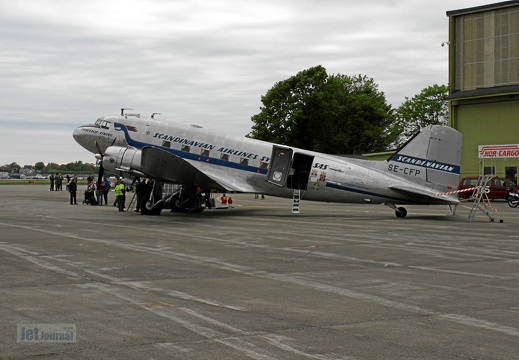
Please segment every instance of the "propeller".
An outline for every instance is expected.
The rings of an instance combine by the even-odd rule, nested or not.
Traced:
[[[96,154],[96,158],[98,158],[99,162],[99,169],[97,181],[97,189],[99,189],[101,184],[104,173],[103,160],[104,153],[102,151],[96,139],[94,142],[94,143],[98,151],[98,154]],[[99,154],[99,158],[98,156]]]
[[[105,154],[102,151],[96,139],[94,143],[98,151],[97,155],[96,153],[96,158],[100,161],[99,170],[97,181],[97,188],[99,188],[101,182],[104,175],[103,158]],[[116,136],[110,145],[111,146],[113,146],[117,139],[117,137]]]

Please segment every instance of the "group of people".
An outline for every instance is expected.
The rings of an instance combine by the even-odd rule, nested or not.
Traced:
[[[92,175],[87,178],[87,188],[85,194],[85,199],[88,199],[89,202],[93,204],[100,205],[108,205],[108,194],[111,187],[111,183],[104,177],[102,180],[98,181]]]
[[[108,194],[110,190],[111,186],[110,182],[105,178],[97,184],[93,176],[89,176],[87,179],[87,187],[85,191],[85,199],[88,203],[95,204],[103,205],[108,205]],[[67,174],[67,190],[70,195],[70,205],[78,205],[77,201],[78,179],[75,173],[71,178]]]
[[[90,175],[87,179],[87,187],[85,191],[85,200],[84,202],[95,205],[108,205],[108,195],[112,186],[109,180],[105,176],[101,181],[97,182],[94,176]],[[115,201],[113,205],[118,207],[119,211],[124,211],[125,207],[125,196],[126,188],[121,179],[118,179],[114,189],[115,191]],[[68,174],[66,177],[67,180],[66,187],[70,195],[70,205],[77,205],[78,178],[75,173],[71,178]],[[62,191],[63,176],[59,174],[56,175],[52,174],[49,176],[50,182],[50,191]]]
[[[154,184],[153,180],[149,179],[137,179],[135,183],[136,205],[135,211],[138,212],[144,213],[144,209],[148,200],[149,200],[152,192],[154,192]],[[156,187],[154,195],[161,199],[162,196],[162,187]]]
[[[61,173],[60,173],[56,175],[52,173],[49,177],[50,183],[50,191],[62,191],[63,183],[64,178]],[[67,177],[67,186],[69,182],[70,181],[69,176],[68,174]]]

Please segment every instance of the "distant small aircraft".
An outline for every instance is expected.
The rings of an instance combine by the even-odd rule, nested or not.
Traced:
[[[302,199],[306,200],[339,203],[358,203],[383,204],[395,210],[396,217],[405,217],[408,211],[399,205],[407,204],[446,205],[456,205],[460,203],[455,192],[459,180],[462,135],[456,130],[446,126],[432,125],[426,127],[412,138],[386,161],[374,161],[330,155],[267,142],[215,133],[197,126],[182,125],[156,118],[156,114],[146,117],[122,109],[120,114],[99,117],[94,124],[77,127],[72,134],[77,142],[100,159],[100,178],[104,171],[125,178],[149,178],[159,182],[183,185],[170,199],[173,210],[199,212],[211,206],[210,191],[253,193],[294,199],[294,206]],[[146,205],[146,211],[150,213],[161,212],[163,199],[158,198],[153,191]]]

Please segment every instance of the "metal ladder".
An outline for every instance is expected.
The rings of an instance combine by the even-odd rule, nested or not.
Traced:
[[[299,214],[300,212],[300,202],[301,194],[300,189],[293,189],[293,200],[292,213],[295,214]]]
[[[472,196],[473,202],[471,210],[469,214],[469,222],[472,222],[478,210],[482,211],[493,223],[495,220],[495,213],[490,206],[490,202],[487,195],[488,189],[488,183],[493,179],[494,175],[482,175],[478,180],[476,187],[473,192]],[[499,222],[504,222],[500,218]],[[483,202],[483,204],[480,203]]]

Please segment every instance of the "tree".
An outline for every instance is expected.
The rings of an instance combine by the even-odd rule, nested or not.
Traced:
[[[393,134],[398,135],[395,145],[399,146],[409,138],[424,127],[430,125],[448,125],[448,104],[446,98],[448,94],[447,86],[435,84],[424,89],[418,94],[411,99],[405,97],[406,100],[395,112],[396,119],[391,130]]]
[[[12,162],[12,163],[8,165],[9,171],[11,173],[19,173],[19,171],[21,167],[16,162]]]
[[[393,138],[388,138],[389,132],[386,130],[392,123],[391,106],[387,104],[384,93],[380,92],[377,85],[372,78],[360,75],[354,76],[338,75],[329,76],[321,94],[324,98],[320,98],[314,112],[313,118],[317,120],[316,124],[316,133],[320,135],[315,139],[313,148],[317,151],[339,154],[357,154],[385,150]]]
[[[392,120],[391,108],[386,102],[384,94],[379,91],[373,79],[363,76],[328,75],[324,67],[317,66],[300,72],[291,78],[277,83],[261,98],[263,105],[259,114],[254,115],[251,119],[254,123],[249,137],[332,154],[349,154],[385,150],[388,144],[394,140],[388,130]]]
[[[264,106],[260,107],[261,112],[250,119],[256,124],[252,126],[252,132],[247,136],[257,139],[283,144],[291,144],[295,146],[305,142],[305,139],[295,139],[293,131],[295,126],[299,123],[299,128],[304,119],[302,119],[305,105],[308,101],[313,92],[322,87],[327,78],[326,70],[321,66],[317,66],[300,72],[296,75],[286,80],[276,83],[261,99]]]
[[[36,162],[34,166],[35,170],[36,170],[40,171],[44,169],[45,165],[43,162],[37,162],[37,164]]]

